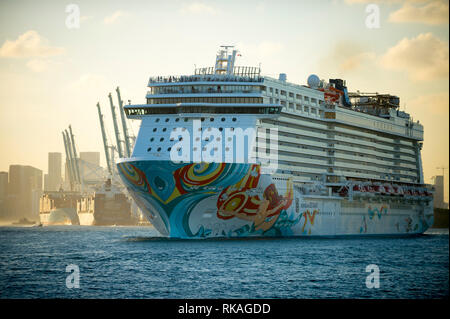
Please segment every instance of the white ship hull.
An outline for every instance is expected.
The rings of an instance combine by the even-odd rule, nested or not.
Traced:
[[[148,219],[163,236],[178,238],[251,237],[267,236],[272,237],[307,236],[388,235],[408,235],[424,233],[433,223],[433,214],[432,201],[410,200],[400,196],[355,196],[351,200],[337,196],[306,196],[289,180],[273,180],[271,176],[260,173],[259,165],[214,163],[190,164],[177,164],[160,161],[138,161],[124,160],[117,165],[123,181]]]

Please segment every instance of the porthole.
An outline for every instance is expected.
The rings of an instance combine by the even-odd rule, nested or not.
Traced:
[[[171,136],[170,141],[174,141],[174,138],[172,137]]]
[[[160,142],[164,141],[164,140],[163,136],[161,139],[160,137]]]
[[[210,118],[210,122],[214,122],[214,118]]]
[[[183,137],[179,137],[179,139],[177,140],[182,141],[183,139]]]
[[[171,147],[170,146],[167,150],[169,153],[171,151]]]
[[[235,121],[238,119],[234,118],[232,120],[233,122],[237,122]]]
[[[221,121],[224,122],[225,120],[225,118],[221,118]]]
[[[175,122],[179,122],[179,120],[181,119],[177,118],[176,117]]]
[[[153,132],[156,132],[157,130],[157,128],[155,128],[154,127]]]
[[[163,131],[164,133],[167,129],[168,128],[163,128],[162,132]]]
[[[222,132],[223,130],[222,126],[221,128],[220,126],[219,131]]]
[[[155,122],[158,123],[160,119],[158,118],[156,118]]]
[[[201,120],[203,123],[205,120],[205,118],[202,117]]]
[[[152,148],[150,146],[147,150],[147,152],[150,152]]]
[[[150,142],[153,142],[154,140],[153,136],[150,140]]]
[[[166,117],[165,122],[169,122],[169,118],[167,118]]]
[[[157,150],[159,153],[161,151],[161,147],[160,146]]]

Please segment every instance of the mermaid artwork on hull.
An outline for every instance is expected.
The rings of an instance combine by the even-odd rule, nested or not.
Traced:
[[[252,165],[250,172],[237,184],[228,187],[222,191],[217,202],[217,217],[224,220],[228,220],[234,217],[253,222],[254,223],[252,228],[256,231],[261,230],[264,232],[270,229],[277,220],[282,210],[290,207],[292,203],[293,195],[292,181],[288,181],[287,193],[284,197],[279,195],[275,186],[272,182],[264,189],[263,196],[260,196],[257,191],[258,183],[260,179],[260,166],[256,165]]]

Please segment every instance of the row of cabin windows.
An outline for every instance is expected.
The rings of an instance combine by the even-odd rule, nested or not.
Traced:
[[[204,85],[188,86],[178,86],[156,87],[151,87],[149,93],[152,94],[184,94],[207,93],[237,93],[235,92],[244,93],[258,93],[262,90],[260,86],[238,85]]]
[[[165,123],[169,123],[171,119],[169,118],[165,118]],[[179,122],[180,120],[180,118],[173,118],[174,122]],[[225,116],[220,119],[221,122],[225,122],[226,120]],[[160,118],[156,118],[155,121],[155,123],[159,123],[160,122]],[[210,123],[215,121],[215,118],[209,118]],[[203,117],[199,119],[203,122],[207,120],[207,119]],[[237,120],[236,116],[231,119],[234,122],[238,121]],[[185,117],[184,122],[187,122],[188,120],[188,118],[186,118]]]
[[[232,133],[234,131],[234,127],[230,127],[229,129]],[[219,131],[221,132],[223,131],[223,127],[218,127]],[[202,131],[205,129],[201,127],[197,129],[199,130],[197,131]],[[207,129],[208,132],[212,131],[212,129],[213,128],[209,127]],[[186,128],[182,127],[181,130],[182,132],[186,131]],[[153,136],[150,140],[150,142],[153,142],[155,139]],[[158,131],[157,127],[156,129],[155,127],[153,130],[154,133]],[[165,131],[168,129],[164,128],[162,130],[163,132],[167,132]],[[164,141],[164,137],[160,138],[160,141]],[[177,131],[177,128],[173,128],[172,131]],[[172,137],[170,140],[173,141]],[[182,139],[183,138],[180,138],[180,142]]]
[[[287,92],[283,90],[280,90],[280,91],[277,89],[274,90],[271,86],[268,91],[272,94],[274,94],[273,92],[275,91],[275,95],[288,96],[293,99],[295,95],[295,99],[300,100],[302,100],[306,102],[310,102],[317,105],[317,103],[321,106],[324,102],[321,100],[318,101],[316,98],[311,98],[307,96],[303,96],[299,94],[295,94],[292,92]]]
[[[310,113],[316,115],[318,114],[321,115],[323,114],[323,111],[316,108],[307,106],[303,106],[300,104],[295,104],[295,110],[299,111],[302,112]],[[290,102],[287,104],[286,101],[275,99],[275,103],[279,103],[278,102],[284,107],[286,107],[288,105],[289,109],[290,109],[294,110],[294,103]],[[273,103],[273,99],[271,97],[269,101],[271,103]]]
[[[125,108],[125,112],[127,116],[155,115],[158,114],[171,114],[194,113],[224,114],[279,114],[281,110],[281,107],[236,107],[232,106],[228,107],[218,107],[210,106],[212,107],[202,106],[177,106],[175,107],[155,107],[133,108]]]
[[[166,104],[187,103],[238,103],[255,104],[259,104],[263,103],[263,99],[260,97],[179,97],[175,98],[147,98],[147,104]]]

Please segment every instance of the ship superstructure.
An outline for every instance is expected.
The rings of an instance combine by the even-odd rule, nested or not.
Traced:
[[[84,197],[77,201],[77,214],[81,225],[88,226],[108,226],[119,225],[123,226],[130,225],[137,225],[138,221],[133,215],[131,211],[131,202],[123,192],[123,190],[111,183],[111,179],[108,179],[103,185],[92,194]]]
[[[423,180],[421,154],[423,139],[423,127],[406,113],[399,110],[399,98],[388,94],[348,92],[345,81],[340,79],[321,80],[316,76],[309,76],[307,86],[289,83],[284,73],[277,79],[261,75],[260,68],[236,66],[235,61],[238,52],[225,46],[217,53],[215,67],[196,69],[193,75],[150,77],[146,104],[125,106],[126,117],[143,121],[131,157],[118,161],[119,172],[130,193],[155,227],[165,236],[192,238],[218,236],[268,236],[388,234],[422,233],[433,223],[432,193]],[[240,152],[239,145],[245,145]]]

